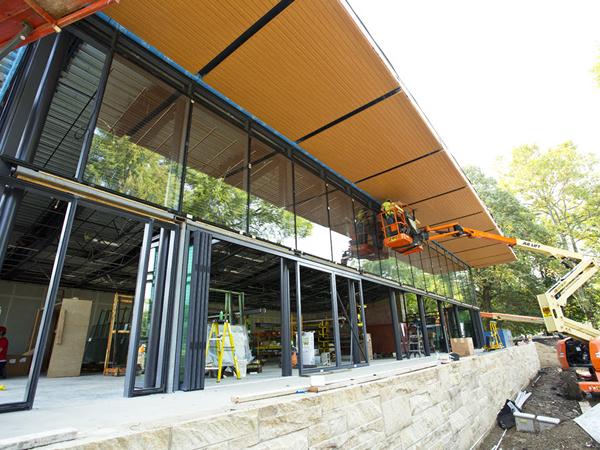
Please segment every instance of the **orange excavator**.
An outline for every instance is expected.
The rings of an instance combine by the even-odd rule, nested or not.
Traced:
[[[580,376],[579,386],[582,391],[594,394],[600,394],[600,331],[588,323],[582,323],[565,317],[563,309],[572,296],[600,270],[600,258],[524,240],[499,235],[462,226],[456,222],[435,226],[418,227],[416,219],[397,204],[393,208],[387,207],[378,215],[384,238],[384,245],[404,255],[423,251],[424,243],[451,237],[464,237],[474,239],[485,239],[503,243],[510,247],[519,248],[557,258],[569,271],[544,293],[537,296],[545,326],[549,333],[556,332],[568,336],[557,343],[557,355],[562,368],[566,370],[573,369],[584,369],[589,371],[589,375]]]

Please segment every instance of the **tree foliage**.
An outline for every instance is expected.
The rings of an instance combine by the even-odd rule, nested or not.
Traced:
[[[505,162],[499,181],[484,174],[479,168],[468,167],[466,173],[484,202],[488,207],[504,234],[549,245],[568,248],[585,253],[598,253],[600,204],[600,182],[597,175],[597,162],[591,155],[581,154],[571,142],[567,142],[544,152],[536,146],[522,146],[513,150],[510,160]],[[516,249],[517,262],[477,270],[474,277],[479,304],[483,310],[528,315],[540,316],[536,295],[545,291],[557,281],[567,270],[557,260],[530,252]],[[597,278],[565,307],[567,316],[580,321],[590,320],[597,327],[600,323],[600,287]],[[518,333],[539,331],[544,328],[526,324],[508,323],[503,325]]]
[[[128,136],[117,136],[97,129],[94,139],[85,173],[85,181],[137,198],[174,209],[177,208],[182,170],[180,164],[156,152],[132,142]],[[228,183],[227,179],[214,177],[188,166],[186,173],[183,196],[183,211],[201,220],[211,222],[238,230],[245,230],[247,218],[248,197],[246,191]],[[250,232],[277,243],[294,236],[294,213],[253,195],[250,200]],[[296,227],[299,239],[312,233],[312,222],[297,216]]]

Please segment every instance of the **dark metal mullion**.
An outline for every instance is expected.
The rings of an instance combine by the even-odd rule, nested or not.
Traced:
[[[47,292],[37,338],[26,388],[26,401],[28,408],[32,407],[39,379],[48,338],[51,332],[50,328],[63,268],[67,252],[69,241],[79,199],[75,198],[68,205],[65,214],[63,225],[58,244]]]
[[[143,239],[140,254],[136,284],[136,288],[132,313],[132,319],[129,344],[128,349],[127,362],[124,387],[124,396],[131,397],[134,395],[137,366],[138,347],[141,333],[141,325],[143,317],[143,312],[148,269],[148,265],[152,241],[154,221],[155,220],[151,219],[145,223]]]
[[[475,306],[478,306],[476,290],[473,276],[473,272],[471,267],[468,267],[469,277],[470,287],[472,299],[471,300],[471,304]]]
[[[328,183],[326,181],[324,182],[325,188],[325,192],[326,206],[328,226],[329,235],[329,239],[330,255],[329,260],[332,261],[334,260],[333,253],[333,245],[332,241],[333,239],[332,235],[331,222],[331,210],[329,204],[329,194],[328,196],[329,187]]]
[[[182,251],[184,255],[181,266],[176,269],[183,271],[182,284],[180,291],[178,305],[176,341],[174,360],[174,380],[172,384],[172,389],[175,390],[183,389],[185,384],[185,376],[186,372],[184,368],[184,375],[182,379],[180,368],[181,366],[181,355],[183,344],[187,345],[187,336],[184,336],[183,331],[185,308],[185,301],[187,280],[187,276],[189,265],[189,245],[191,233],[187,226],[184,232],[184,247]],[[185,367],[185,358],[184,360],[184,367]]]
[[[347,279],[349,301],[351,329],[352,330],[351,337],[351,344],[352,360],[353,364],[360,364],[361,362],[359,351],[360,353],[359,338],[360,334],[358,329],[357,310],[356,298],[355,281],[351,279]]]
[[[199,303],[197,324],[198,342],[198,353],[197,364],[194,368],[196,375],[196,389],[204,389],[205,383],[206,347],[207,337],[208,313],[209,293],[211,266],[212,235],[203,231],[200,235],[201,240],[198,270],[201,274],[198,278],[199,283],[199,287],[197,291],[198,297],[195,301]]]
[[[179,185],[179,192],[177,210],[182,212],[183,208],[185,182],[187,171],[187,165],[189,154],[189,142],[190,136],[194,101],[192,98],[193,90],[191,82],[188,89],[188,98],[187,98],[184,124],[182,124],[183,129],[184,129],[182,141],[180,147],[180,151],[182,158],[181,179]]]
[[[431,353],[430,348],[429,338],[427,330],[427,326],[425,309],[423,296],[417,295],[418,308],[421,325],[422,339],[424,350],[426,356],[430,356]]]
[[[330,273],[331,298],[332,318],[333,322],[334,338],[334,344],[336,355],[336,367],[340,367],[342,365],[341,356],[341,346],[340,339],[339,322],[337,302],[337,293],[336,276],[334,273]]]
[[[304,374],[303,348],[302,339],[302,321],[301,298],[301,273],[300,275],[301,265],[295,260],[295,271],[296,303],[297,325],[297,336],[298,358],[298,362],[299,374],[302,375]]]
[[[463,336],[462,329],[461,331],[460,325],[459,308],[457,305],[453,305],[452,308],[452,313],[455,324],[457,334],[457,338],[458,337],[462,338]]]
[[[288,262],[285,258],[280,258],[280,298],[281,328],[280,338],[281,346],[281,358],[282,376],[292,376],[291,340],[291,324],[290,283],[290,276]]]
[[[296,201],[296,194],[295,171],[295,164],[294,160],[290,159],[292,174],[292,199],[294,219],[294,250],[298,250],[297,224]]]
[[[437,300],[438,313],[440,318],[440,325],[442,329],[442,335],[444,343],[444,346],[446,353],[450,353],[449,337],[449,333],[447,327],[445,315],[445,308],[443,302],[439,300]]]
[[[252,141],[251,132],[252,122],[248,121],[247,127],[246,131],[247,135],[246,164],[246,172],[245,170],[246,178],[246,196],[247,194],[246,203],[246,225],[245,229],[246,233],[250,234],[250,225],[251,215],[250,211],[251,207],[251,170],[252,166],[251,159],[251,151]]]
[[[187,285],[187,273],[189,269],[191,274],[190,281],[190,287],[188,303],[189,304],[188,313],[188,326],[185,337],[186,341],[186,352],[184,362],[184,376],[182,389],[186,391],[194,389],[193,376],[195,372],[197,357],[197,327],[198,305],[195,300],[197,296],[198,282],[199,272],[198,268],[199,250],[200,244],[199,240],[200,231],[188,232],[187,246],[192,238],[192,259],[190,263],[189,258],[189,248],[186,256],[186,271],[185,282]],[[182,310],[182,323],[184,319],[185,309],[185,301],[184,299]],[[187,265],[192,265],[188,269]],[[186,289],[184,285],[184,293]]]
[[[0,270],[3,266],[4,260],[16,218],[19,205],[24,194],[23,190],[18,190],[14,188],[5,188],[4,192],[0,200]]]
[[[175,281],[177,278],[179,246],[179,236],[180,228],[167,231],[169,234],[169,249],[167,259],[165,288],[164,291],[161,324],[160,329],[161,331],[159,343],[159,348],[157,361],[158,365],[156,385],[163,390],[166,390],[167,374],[169,359],[171,336],[174,311],[175,289]]]
[[[438,293],[438,291],[436,279],[434,271],[433,260],[432,255],[432,251],[431,247],[427,246],[429,256],[429,260],[431,269],[431,276],[433,280],[433,284],[435,292]]]
[[[361,311],[361,319],[363,331],[363,343],[365,359],[366,365],[370,364],[368,350],[367,328],[366,323],[366,319],[364,301],[364,297],[362,284],[362,280],[358,280],[359,286],[360,303]]]
[[[388,288],[389,302],[391,314],[392,326],[394,339],[394,343],[396,351],[396,359],[401,361],[402,357],[402,345],[401,338],[400,323],[398,318],[398,314],[396,300],[396,291],[392,288]]]
[[[161,329],[165,299],[165,281],[166,274],[168,253],[170,245],[170,232],[162,228],[160,230],[155,269],[153,275],[153,279],[154,289],[152,289],[152,305],[151,318],[148,333],[148,340],[145,357],[144,384],[144,389],[149,388],[156,388],[159,347],[161,333],[165,331]]]

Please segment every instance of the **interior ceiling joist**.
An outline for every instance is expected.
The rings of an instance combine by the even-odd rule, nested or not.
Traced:
[[[457,220],[465,226],[501,233],[489,213],[425,118],[343,0],[299,0],[291,1],[259,0],[252,2],[197,0],[192,6],[185,0],[162,2],[155,0],[139,0],[135,2],[122,2],[106,10],[111,17],[192,73],[203,70],[207,83],[290,139],[302,141],[302,146],[319,160],[379,200],[391,199],[414,205],[420,225],[439,224]],[[491,246],[484,240],[457,239],[442,243],[450,250],[459,253],[465,262],[478,267],[514,261],[514,253],[506,246]]]

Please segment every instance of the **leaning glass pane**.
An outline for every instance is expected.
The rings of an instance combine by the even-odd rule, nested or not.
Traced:
[[[413,270],[410,264],[409,255],[403,255],[399,252],[395,252],[396,259],[398,267],[399,275],[399,282],[405,285],[414,286],[413,274]]]
[[[292,172],[292,165],[289,159],[271,148],[257,138],[252,138],[251,143],[250,194],[249,229],[251,234],[274,243],[283,244],[291,248],[295,248],[295,235],[293,205]],[[302,233],[309,224],[305,220],[299,227]]]
[[[353,208],[353,202],[349,195],[335,187],[329,186],[328,194],[333,254],[333,260],[344,265],[359,269],[359,263],[357,255],[357,236],[355,228]]]
[[[182,167],[181,143],[185,132],[185,117],[187,98],[165,83],[120,56],[115,55],[96,127],[84,178],[90,183],[172,209],[178,209]]]
[[[296,195],[295,200],[297,217],[303,219],[307,222],[297,222],[297,250],[327,259],[332,259],[331,244],[331,239],[327,206],[327,199],[325,182],[313,173],[296,163],[294,170]]]
[[[221,225],[240,231],[246,231],[247,207],[246,183],[247,179],[247,134],[233,124],[195,102],[192,113],[183,201],[183,211],[197,219]]]

